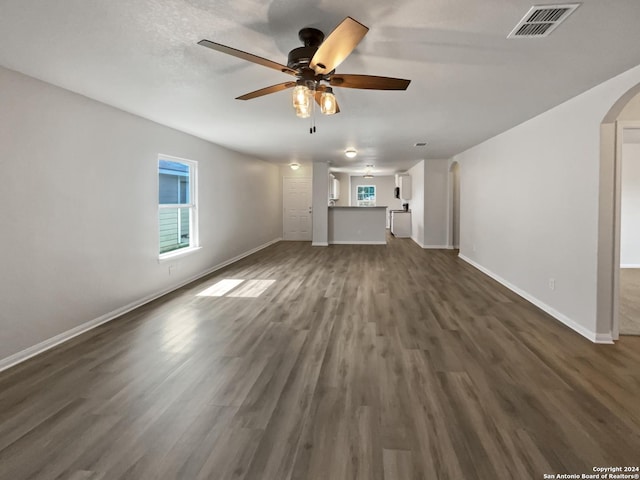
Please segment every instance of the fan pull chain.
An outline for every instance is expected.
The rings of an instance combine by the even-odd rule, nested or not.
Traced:
[[[315,113],[316,109],[315,105],[315,101],[312,101],[312,112],[310,118],[310,124],[309,133],[312,134],[316,132],[315,117]]]

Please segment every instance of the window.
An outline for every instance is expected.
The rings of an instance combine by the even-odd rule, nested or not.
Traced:
[[[161,157],[158,162],[159,224],[159,251],[160,257],[179,250],[197,247],[196,173],[197,162],[167,157]]]
[[[376,187],[372,185],[361,185],[357,187],[357,206],[376,206]]]

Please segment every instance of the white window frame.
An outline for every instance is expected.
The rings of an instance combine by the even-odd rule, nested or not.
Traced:
[[[357,185],[356,188],[356,206],[376,206],[377,196],[377,189],[376,185]],[[370,188],[371,186],[374,190],[374,199],[372,203],[370,200],[361,200],[358,198],[359,194],[358,193],[360,188]]]
[[[157,222],[156,227],[157,247],[156,251],[160,252],[160,239],[159,235],[160,223],[160,212],[164,209],[189,208],[190,219],[189,224],[190,229],[189,236],[189,245],[164,253],[159,253],[158,257],[159,261],[183,255],[200,249],[199,238],[198,199],[198,163],[197,161],[166,155],[158,155],[156,166],[156,179],[157,183],[156,196],[156,201],[158,206],[156,218]],[[189,166],[189,195],[190,203],[180,204],[160,204],[159,196],[160,190],[160,161],[162,160],[184,164]]]

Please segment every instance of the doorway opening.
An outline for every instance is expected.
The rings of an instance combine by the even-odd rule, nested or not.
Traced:
[[[450,207],[449,216],[449,244],[451,249],[458,250],[460,245],[460,167],[459,162],[455,161],[451,163],[449,170],[449,203]]]
[[[600,187],[599,212],[598,270],[598,327],[603,326],[602,331],[609,330],[614,341],[624,334],[640,334],[640,148],[640,84],[627,92],[614,104],[601,123]]]
[[[623,122],[620,153],[620,256],[619,328],[619,334],[624,335],[640,335],[640,121],[637,128],[630,127],[628,122]]]

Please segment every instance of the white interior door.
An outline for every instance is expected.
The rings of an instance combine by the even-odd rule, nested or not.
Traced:
[[[312,183],[311,178],[301,177],[284,177],[283,182],[283,240],[308,241],[312,240],[311,221],[312,189]]]

